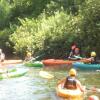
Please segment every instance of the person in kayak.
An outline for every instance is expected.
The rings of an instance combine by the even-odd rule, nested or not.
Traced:
[[[89,59],[91,62],[91,64],[97,64],[98,63],[96,55],[96,52],[94,51],[91,52],[91,57]]]
[[[77,57],[75,58],[80,57],[80,49],[79,48],[75,48],[74,58],[75,57]]]
[[[25,61],[30,61],[32,58],[32,53],[28,51],[27,51],[25,59]]]
[[[70,53],[68,58],[71,59],[77,59],[75,60],[81,59],[80,54],[80,49],[78,47],[77,48],[75,44],[74,46],[73,44],[72,49]]]
[[[69,73],[69,77],[68,75],[67,77],[64,84],[64,88],[73,90],[79,88],[83,93],[85,90],[85,88],[83,87],[78,79],[76,79],[76,75],[77,73],[75,69],[70,69]]]

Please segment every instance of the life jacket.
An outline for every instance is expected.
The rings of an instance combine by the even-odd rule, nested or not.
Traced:
[[[71,89],[77,89],[76,82],[76,81],[73,77],[69,76],[68,76],[66,79],[64,86],[64,88]]]

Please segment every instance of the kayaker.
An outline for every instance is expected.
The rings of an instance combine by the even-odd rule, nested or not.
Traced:
[[[69,77],[68,75],[67,77],[64,84],[64,88],[68,89],[72,89],[73,90],[79,88],[83,93],[85,91],[85,87],[84,89],[80,82],[76,77],[77,73],[75,69],[70,69],[69,73]]]
[[[75,48],[74,58],[75,57],[77,57],[75,56],[80,57],[80,49],[79,48]]]
[[[90,61],[91,59],[91,64],[97,64],[97,60],[96,53],[97,52],[93,51],[91,53]]]
[[[28,51],[27,51],[25,59],[25,61],[28,61],[32,59],[32,53]]]
[[[70,56],[67,58],[74,60],[72,59],[78,60],[82,58],[81,56],[80,58],[80,49],[77,47],[76,46],[73,50],[72,52],[71,50]]]

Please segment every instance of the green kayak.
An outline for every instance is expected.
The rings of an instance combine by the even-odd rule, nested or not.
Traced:
[[[17,77],[22,76],[28,72],[28,69],[22,68],[16,68],[16,70],[14,71],[8,72],[8,71],[3,73],[3,70],[1,75],[0,73],[0,79],[9,78]]]
[[[34,61],[36,62],[31,62],[25,63],[25,66],[32,67],[43,67],[43,63],[40,61]]]
[[[80,62],[76,62],[72,64],[74,68],[84,70],[100,70],[100,64],[87,64]]]
[[[0,74],[7,73],[14,72],[18,71],[15,69],[17,68],[11,65],[10,65],[5,68],[1,67],[3,68],[0,68]]]

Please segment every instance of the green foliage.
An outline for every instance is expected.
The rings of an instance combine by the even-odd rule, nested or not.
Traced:
[[[80,27],[80,36],[82,41],[85,48],[87,48],[86,51],[96,50],[100,56],[99,49],[100,51],[100,45],[99,47],[100,41],[99,37],[100,39],[100,0],[89,0],[84,4],[86,5],[83,5],[81,14],[82,14],[83,17],[82,20]]]
[[[45,9],[48,15],[55,14],[53,13],[59,10],[60,12],[62,8],[70,14],[77,15],[78,15],[79,9],[81,5],[86,1],[84,0],[51,0],[51,2],[47,4],[46,9]]]
[[[5,47],[5,46],[9,46],[8,40],[9,42],[9,36],[11,32],[11,30],[6,28],[5,30],[1,31],[0,32],[0,46]]]
[[[13,42],[16,46],[15,49],[18,51],[22,51],[23,48],[31,48],[31,49],[35,47],[32,47],[33,41],[34,41],[33,37],[32,33],[33,35],[33,31],[34,33],[36,29],[35,28],[36,24],[34,18],[31,22],[31,20],[26,18],[25,20],[18,19],[21,21],[22,26],[18,27],[17,28],[16,32],[15,32],[12,34],[13,38],[11,38],[11,42],[12,40]]]
[[[9,24],[9,20],[11,11],[11,7],[7,1],[5,0],[0,0],[0,28],[2,28],[7,25]]]
[[[24,17],[28,16],[31,17],[32,16],[37,17],[41,12],[42,14],[42,12],[46,5],[50,0],[44,0],[46,1],[42,0],[13,0],[12,7],[12,11],[13,17],[12,15],[13,18],[20,17]]]
[[[59,12],[59,11],[54,13],[56,14],[49,17],[46,17],[45,14],[42,14],[37,20],[31,19],[20,20],[22,24],[22,26],[18,27],[16,31],[11,35],[10,39],[15,45],[16,52],[17,51],[22,51],[24,47],[25,51],[28,47],[29,49],[30,47],[33,52],[37,52],[42,50],[47,51],[48,57],[49,55],[54,56],[59,56],[63,55],[64,51],[69,44],[77,37],[77,28],[78,20],[77,18],[70,15],[67,15],[67,13],[63,11]],[[63,50],[63,52],[59,53],[60,50]]]
[[[26,50],[29,49],[36,54],[40,53],[41,52],[45,52],[46,56],[49,57],[63,57],[67,51],[68,54],[70,48],[71,42],[76,41],[81,48],[85,51],[88,52],[92,50],[96,50],[99,54],[100,34],[100,0],[7,0],[0,0],[0,30],[0,38],[1,42],[0,43],[0,47],[4,47],[2,48],[8,47],[11,49],[14,47],[15,50],[23,55],[25,55]]]

